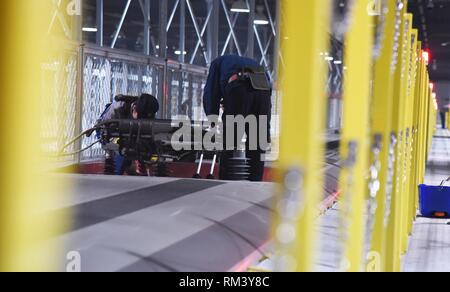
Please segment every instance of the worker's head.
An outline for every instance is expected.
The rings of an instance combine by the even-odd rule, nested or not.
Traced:
[[[147,94],[142,94],[136,102],[132,104],[131,110],[132,118],[135,119],[154,119],[156,116],[156,114],[159,110],[159,105],[158,100],[154,96]]]

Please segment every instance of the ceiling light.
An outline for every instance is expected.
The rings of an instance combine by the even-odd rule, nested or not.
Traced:
[[[264,7],[262,6],[257,6],[256,11],[257,9],[257,12],[255,16],[254,23],[256,25],[268,25],[269,23],[269,21],[267,17],[264,13]]]
[[[342,61],[340,60],[336,60],[335,59],[334,64],[339,65],[343,64],[342,63]]]
[[[181,55],[181,50],[177,50],[173,53],[175,53],[175,55]],[[185,51],[184,50],[183,55],[187,55],[187,52]]]
[[[83,27],[82,30],[84,32],[96,32],[99,30],[95,27]]]
[[[230,10],[231,12],[240,13],[250,13],[250,10],[246,2],[247,1],[242,0],[238,0],[234,2]]]
[[[88,16],[84,22],[82,29],[83,32],[96,32],[98,31],[97,27],[96,22],[92,16]]]

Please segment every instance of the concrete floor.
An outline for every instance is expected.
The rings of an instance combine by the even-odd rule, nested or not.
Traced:
[[[240,270],[262,258],[271,249],[266,249],[268,244],[273,184],[267,183],[256,184],[241,182],[203,181],[180,179],[117,177],[72,175],[76,188],[73,195],[65,197],[57,204],[52,212],[69,212],[74,215],[71,227],[67,232],[55,235],[54,239],[65,247],[63,252],[78,251],[81,255],[82,271],[221,271]],[[416,222],[408,253],[404,258],[404,271],[450,271],[450,226],[447,220],[435,220],[420,218]],[[329,272],[339,270],[338,244],[339,240],[338,224],[339,212],[337,206],[321,217],[317,225],[320,245],[317,246],[316,271]],[[425,184],[438,184],[450,175],[450,131],[439,130],[429,154],[429,165]],[[261,268],[272,269],[274,264],[270,260],[262,263]],[[61,271],[67,262],[61,260]]]
[[[55,179],[67,177],[75,184],[72,193],[61,197],[51,210],[55,215],[70,214],[69,228],[63,233],[54,235],[54,240],[63,248],[60,266],[64,271],[66,263],[66,255],[72,251],[81,253],[81,271],[166,271],[201,272],[244,271],[269,253],[269,234],[272,212],[273,183],[257,183],[146,177],[124,177],[96,175],[69,175],[57,174]],[[336,195],[339,159],[336,151],[330,150],[327,154],[327,162],[324,168],[326,179],[324,187],[324,198]]]
[[[446,225],[450,220],[440,220],[423,218],[419,218],[416,222],[413,235],[410,240],[410,245],[408,254],[403,258],[403,271],[408,272],[450,272],[450,225]],[[333,272],[340,271],[339,242],[341,241],[339,230],[339,206],[337,203],[336,206],[325,213],[317,222],[318,234],[317,256],[315,262],[315,271],[322,272]],[[428,168],[425,183],[431,185],[439,185],[443,179],[447,179],[450,175],[450,131],[446,130],[438,130],[429,154]],[[266,260],[257,267],[269,270],[274,269],[274,264],[272,260]]]
[[[410,240],[409,251],[404,258],[403,270],[406,272],[450,272],[450,225],[447,224],[450,220],[443,220],[422,218],[418,218],[415,224],[413,235]],[[428,167],[425,182],[428,185],[440,185],[441,181],[447,179],[450,175],[450,131],[441,129],[436,133],[429,155]]]
[[[64,247],[63,255],[73,251],[81,253],[81,271],[178,271],[201,272],[238,270],[241,263],[253,256],[260,258],[264,255],[263,249],[269,237],[271,199],[273,194],[273,184],[267,183],[227,182],[183,179],[120,177],[69,175],[76,186],[72,195],[59,202],[52,212],[72,214],[70,228],[64,233],[55,235],[53,240]],[[60,266],[63,271],[66,265],[66,256],[62,256]]]

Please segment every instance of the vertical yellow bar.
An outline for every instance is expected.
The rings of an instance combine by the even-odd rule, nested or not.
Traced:
[[[322,136],[325,130],[327,66],[321,54],[328,51],[331,4],[330,0],[301,1],[295,0],[281,0],[281,49],[284,61],[280,68],[281,89],[283,98],[281,120],[281,134],[280,157],[279,161],[281,189],[277,198],[274,231],[275,241],[280,255],[277,261],[277,270],[288,271],[311,271],[313,268],[315,232],[315,220],[317,213],[317,206],[322,196],[323,176],[321,172],[321,162],[324,158],[324,142]]]
[[[430,91],[429,96],[429,111],[428,116],[429,114],[428,123],[428,131],[427,135],[428,139],[427,147],[427,151],[431,148],[432,138],[435,132],[436,124],[437,119],[436,118],[437,110],[435,106],[434,100],[433,93],[434,92]]]
[[[419,131],[420,123],[420,114],[421,98],[424,84],[423,80],[424,76],[423,71],[423,61],[421,57],[421,52],[422,43],[418,42],[416,55],[417,53],[417,70],[416,87],[414,95],[414,106],[412,122],[413,136],[414,139],[413,144],[413,152],[411,172],[411,180],[410,189],[411,193],[410,212],[410,219],[411,219],[408,231],[411,234],[413,231],[413,224],[416,217],[417,210],[418,206],[418,186],[420,183],[420,177],[419,173],[420,165],[420,129]]]
[[[393,124],[393,129],[397,136],[397,141],[396,160],[394,170],[394,179],[392,195],[391,209],[388,227],[387,248],[385,262],[387,271],[400,271],[400,257],[401,235],[402,230],[401,226],[402,214],[402,182],[404,158],[404,111],[406,88],[408,72],[410,46],[409,46],[411,23],[410,16],[406,14],[407,8],[407,4],[405,0],[402,13],[403,19],[400,30],[401,30],[400,51],[398,55],[398,64],[394,81],[395,83],[394,91]]]
[[[427,157],[427,148],[426,144],[427,138],[427,117],[429,102],[428,103],[429,95],[429,77],[427,69],[426,62],[422,65],[424,66],[424,73],[425,85],[423,91],[422,99],[421,104],[422,102],[421,117],[421,167],[420,174],[422,181],[425,174],[426,163]]]
[[[447,111],[446,118],[446,122],[447,120],[446,126],[447,124],[447,129],[450,129],[450,110],[448,113]]]
[[[424,119],[426,108],[426,93],[429,88],[429,84],[428,77],[426,69],[426,63],[422,55],[423,51],[421,51],[420,60],[421,58],[422,82],[422,89],[420,93],[420,98],[419,121],[418,131],[419,139],[419,161],[418,166],[419,184],[423,183],[424,177],[425,164],[425,160],[426,152],[424,144],[425,135],[424,126]]]
[[[446,122],[445,124],[447,127],[448,130],[450,127],[450,112],[447,112],[446,115]]]
[[[373,256],[380,259],[379,265],[367,270],[381,271],[383,268],[383,255],[385,251],[385,225],[386,203],[388,189],[389,151],[391,146],[392,120],[392,105],[391,101],[393,97],[393,78],[394,68],[393,61],[394,53],[397,16],[397,1],[388,1],[387,11],[385,17],[384,31],[382,33],[384,36],[381,46],[380,54],[375,63],[374,70],[374,77],[373,96],[371,117],[372,135],[373,139],[372,143],[379,146],[379,172],[378,176],[379,182],[379,189],[376,195],[376,206],[375,214],[369,214],[369,216],[375,216],[374,221],[370,255],[368,255],[368,260],[371,261]],[[370,155],[371,160],[377,164],[375,154]]]
[[[399,178],[397,188],[399,196],[399,207],[400,211],[398,219],[399,228],[398,241],[398,252],[399,250],[397,265],[397,270],[400,271],[401,257],[403,250],[404,242],[406,231],[406,224],[405,224],[407,215],[406,211],[407,199],[408,194],[407,193],[406,183],[407,179],[407,169],[409,148],[408,150],[410,135],[407,123],[409,99],[409,88],[411,76],[411,56],[412,50],[411,46],[412,26],[412,15],[407,13],[406,17],[408,25],[407,30],[406,46],[405,49],[406,51],[405,70],[402,82],[401,106],[399,109],[399,128],[402,134],[400,146],[400,155],[398,173]]]
[[[364,227],[365,201],[368,189],[367,187],[366,174],[369,167],[368,159],[369,144],[369,113],[371,72],[373,44],[373,19],[367,11],[371,1],[362,0],[353,2],[352,12],[349,29],[347,33],[345,49],[345,62],[348,69],[344,82],[344,96],[343,129],[341,141],[341,156],[346,162],[340,177],[340,187],[342,194],[342,201],[341,205],[343,218],[344,247],[343,254],[344,258],[343,267],[350,271],[361,271],[363,262],[364,242]]]
[[[406,253],[408,248],[408,243],[410,226],[412,222],[410,205],[412,201],[411,195],[413,191],[410,186],[411,184],[411,175],[413,148],[413,138],[414,140],[413,125],[414,101],[415,85],[417,62],[417,45],[418,31],[412,28],[411,32],[410,43],[410,53],[409,70],[407,83],[406,102],[404,112],[405,110],[405,121],[404,121],[406,130],[405,151],[404,175],[403,182],[404,189],[403,194],[404,198],[404,202],[402,206],[403,210],[403,217],[402,228],[403,232],[402,237],[402,245],[401,249],[402,253]],[[412,14],[411,16],[411,23],[412,21]]]
[[[41,126],[40,121],[43,103],[40,66],[47,42],[46,34],[50,20],[51,5],[53,1],[47,0],[10,0],[3,1],[0,20],[0,28],[3,42],[0,48],[0,82],[2,90],[2,105],[0,109],[0,145],[1,149],[0,178],[0,271],[41,271],[53,269],[55,247],[45,241],[47,235],[52,233],[60,222],[57,218],[49,218],[42,214],[52,200],[54,182],[44,173],[50,165],[41,152]],[[58,46],[55,42],[51,46]]]

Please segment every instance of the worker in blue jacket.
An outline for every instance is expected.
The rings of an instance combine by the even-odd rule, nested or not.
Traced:
[[[119,119],[150,120],[155,119],[156,115],[159,110],[159,104],[157,98],[148,94],[143,94],[139,97],[119,95],[115,97],[114,102],[107,105],[98,122],[109,120]],[[143,161],[132,161],[115,152],[117,151],[108,150],[105,154],[105,169],[104,174],[109,175],[124,175],[125,173],[133,175],[146,176],[148,172]],[[101,138],[100,133],[97,133],[97,138]],[[134,163],[135,170],[131,169]]]
[[[268,140],[266,144],[270,143],[270,124],[272,104],[271,102],[272,88],[270,81],[265,68],[260,66],[256,61],[243,57],[230,55],[220,57],[212,62],[204,92],[203,103],[205,112],[207,116],[219,116],[221,105],[224,111],[222,116],[223,126],[224,147],[226,147],[226,135],[227,131],[226,122],[227,117],[235,117],[240,115],[246,118],[253,114],[257,119],[258,123],[258,130],[261,122],[265,122],[267,127],[267,136]],[[250,133],[250,129],[247,125],[245,131],[247,136],[246,151],[246,156],[249,161],[249,181],[262,181],[264,174],[264,165],[263,156],[267,151],[264,146],[260,144],[259,133]],[[221,158],[220,167],[220,179],[226,180],[230,179],[229,168],[229,162],[243,137],[237,137],[237,132],[235,129],[234,145],[235,150],[224,148]],[[249,148],[250,135],[257,135],[258,147],[257,151]],[[262,119],[263,115],[266,119]]]

